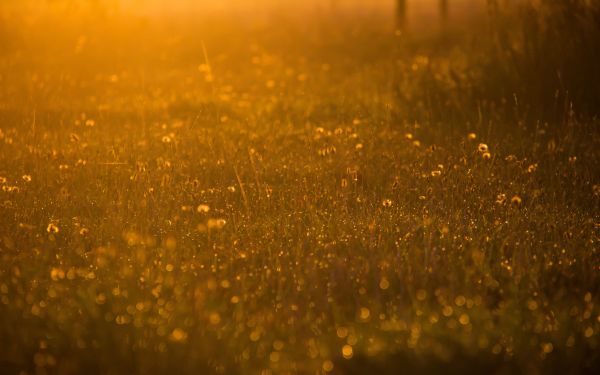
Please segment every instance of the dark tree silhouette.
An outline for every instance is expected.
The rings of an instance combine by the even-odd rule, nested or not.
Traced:
[[[396,24],[398,28],[398,29],[402,30],[405,28],[406,18],[406,0],[396,0]]]
[[[404,30],[406,26],[407,4],[407,0],[396,0],[396,23],[399,30]],[[449,11],[449,7],[448,0],[439,0],[439,13],[442,20],[445,21],[448,17]]]

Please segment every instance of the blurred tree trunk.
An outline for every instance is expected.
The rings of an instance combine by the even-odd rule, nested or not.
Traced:
[[[396,0],[396,25],[398,29],[404,31],[406,27],[407,17],[407,12],[406,14],[407,6],[407,0]],[[446,22],[449,12],[449,7],[448,0],[439,0],[439,12],[442,22]]]
[[[447,20],[448,16],[448,0],[439,0],[439,11],[442,21],[444,22]]]
[[[397,29],[403,31],[405,30],[406,22],[406,0],[396,0],[396,25]]]

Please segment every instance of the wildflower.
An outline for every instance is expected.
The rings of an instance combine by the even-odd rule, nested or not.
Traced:
[[[538,164],[536,163],[534,164],[529,165],[527,171],[529,172],[527,173],[532,173],[536,171],[538,166]]]
[[[441,171],[439,170],[435,170],[431,171],[431,176],[433,177],[437,177],[441,175]]]
[[[218,230],[223,228],[226,224],[226,220],[222,219],[210,219],[207,221],[207,225],[208,229],[216,229]]]
[[[480,143],[478,146],[478,151],[481,153],[487,153],[489,150],[488,145],[483,143]]]
[[[57,233],[59,232],[59,228],[56,224],[52,223],[48,224],[48,225],[46,229],[48,233],[53,234]]]
[[[3,184],[7,182],[7,179],[5,177],[1,177],[0,175],[0,184]]]
[[[64,279],[65,275],[65,271],[59,268],[53,267],[51,270],[50,275],[52,280],[57,281],[61,279]]]
[[[477,137],[478,136],[474,133],[469,133],[467,137],[469,141],[470,140],[475,140]]]
[[[162,142],[166,144],[168,144],[172,142],[172,140],[170,136],[166,135],[162,137]]]
[[[500,194],[498,194],[496,199],[496,203],[501,205],[505,203],[506,201],[506,194],[502,193]]]
[[[522,202],[522,200],[518,195],[514,195],[511,199],[511,204],[515,205],[516,206],[520,206]]]
[[[385,207],[391,207],[392,205],[392,200],[388,199],[384,199],[382,202],[382,205]]]
[[[491,154],[488,152],[484,152],[482,155],[483,159],[488,160],[491,158]]]
[[[32,181],[32,177],[29,175],[23,175],[22,178],[25,182],[30,182]]]
[[[210,207],[208,205],[204,204],[201,204],[197,206],[197,212],[200,213],[208,213],[210,211]]]

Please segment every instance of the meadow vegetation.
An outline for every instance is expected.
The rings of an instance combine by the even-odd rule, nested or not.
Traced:
[[[330,13],[249,15],[221,13],[154,17],[76,8],[57,2],[38,12],[0,5],[0,256],[0,372],[42,374],[265,373],[545,373],[591,373],[599,368],[600,320],[600,268],[599,77],[600,9],[594,1],[531,2],[511,8],[494,9],[469,31],[450,25],[443,35],[417,35],[396,30],[373,14],[332,17]]]

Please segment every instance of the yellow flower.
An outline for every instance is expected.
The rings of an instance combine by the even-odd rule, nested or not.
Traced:
[[[57,233],[59,232],[59,228],[56,224],[52,223],[48,224],[48,225],[46,229],[48,233],[53,234]]]
[[[204,204],[200,204],[199,206],[198,204],[197,211],[199,213],[206,213],[210,211],[210,207],[208,205]]]
[[[226,224],[226,220],[222,219],[210,219],[207,221],[207,225],[208,229],[222,229]]]
[[[518,195],[514,195],[511,199],[511,203],[516,206],[517,206],[521,205],[522,201],[522,200]]]
[[[23,175],[22,178],[25,182],[30,182],[32,181],[32,177],[29,175]]]
[[[506,194],[502,193],[497,195],[496,203],[501,205],[505,203],[506,201]]]
[[[384,199],[382,202],[382,205],[385,207],[391,207],[392,205],[392,200],[388,199]]]
[[[532,173],[536,171],[537,170],[538,164],[536,163],[534,164],[529,165],[527,171],[528,169],[528,173]]]
[[[489,150],[488,145],[483,143],[480,143],[478,146],[478,151],[481,153],[487,153]]]

